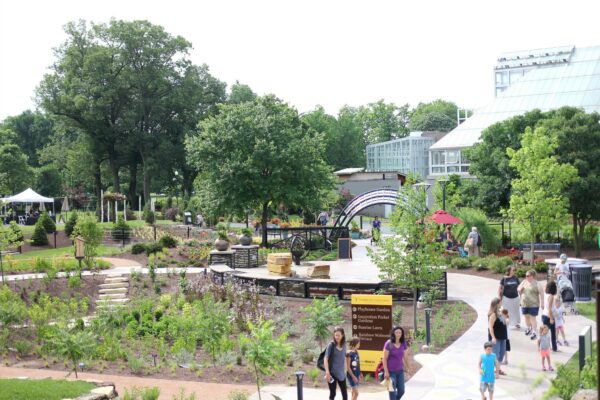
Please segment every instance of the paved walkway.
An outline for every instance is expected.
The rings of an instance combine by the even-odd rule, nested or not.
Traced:
[[[483,344],[487,337],[487,313],[490,300],[497,293],[498,281],[465,274],[448,274],[448,292],[451,299],[459,299],[466,302],[477,311],[478,318],[471,328],[448,348],[438,355],[422,354],[416,356],[417,360],[424,367],[407,382],[404,400],[462,400],[479,398],[477,360],[483,349]],[[535,343],[521,331],[509,330],[512,350],[509,354],[509,365],[502,367],[508,374],[497,380],[495,398],[499,400],[538,399],[549,386],[549,380],[555,374],[541,371],[540,360]],[[199,399],[226,400],[231,390],[241,390],[253,393],[250,399],[255,400],[259,397],[252,386],[204,383],[143,378],[112,376],[96,374],[83,374],[95,379],[115,381],[118,390],[135,385],[140,386],[159,386],[164,390],[161,399],[169,399],[184,386],[188,392],[195,391]],[[369,241],[357,241],[359,245],[353,249],[353,261],[332,261],[332,279],[339,279],[343,277],[347,280],[359,279],[366,280],[376,279],[378,272],[367,256],[366,247]],[[577,336],[584,326],[591,325],[595,336],[595,323],[579,315],[567,315],[565,328],[571,347],[559,347],[560,352],[552,354],[552,363],[565,363],[576,350]],[[65,376],[62,372],[0,367],[0,376]],[[296,400],[296,388],[287,386],[268,386],[263,389],[263,399],[272,399],[271,392],[284,400]],[[328,397],[328,392],[322,389],[304,388],[304,400],[321,400]],[[371,388],[371,393],[361,392],[360,398],[364,400],[387,399],[387,392]],[[124,263],[101,273],[107,274],[128,272],[141,266]],[[188,272],[200,272],[204,269],[188,269]]]

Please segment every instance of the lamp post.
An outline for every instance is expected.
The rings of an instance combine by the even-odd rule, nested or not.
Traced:
[[[426,195],[425,200],[425,205],[428,210],[427,192],[428,190],[431,186],[432,185],[424,181],[422,182],[416,183],[411,186],[413,186],[418,188],[422,188]]]
[[[446,187],[449,181],[447,178],[439,178],[437,182],[441,185],[442,189],[442,208],[445,212],[446,208]]]
[[[297,399],[299,400],[303,400],[303,376],[306,374],[302,371],[296,371],[295,373],[297,381]]]

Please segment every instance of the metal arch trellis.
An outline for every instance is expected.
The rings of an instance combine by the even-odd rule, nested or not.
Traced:
[[[365,192],[357,196],[348,203],[341,213],[334,226],[334,227],[347,227],[353,217],[357,215],[361,211],[371,206],[385,204],[396,205],[399,199],[405,199],[405,195],[400,195],[398,191],[387,189],[376,189],[371,191]]]

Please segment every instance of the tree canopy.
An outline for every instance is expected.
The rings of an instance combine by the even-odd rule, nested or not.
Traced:
[[[429,103],[419,103],[415,109],[410,114],[410,130],[415,131],[433,131],[448,132],[457,126],[457,110],[458,108],[455,103],[439,99]]]
[[[273,96],[258,97],[255,101],[236,104],[224,104],[219,106],[220,112],[199,124],[199,133],[187,139],[187,148],[190,161],[200,172],[197,187],[208,205],[223,212],[229,212],[241,215],[252,209],[260,210],[262,217],[263,246],[267,244],[266,225],[271,205],[285,204],[289,207],[311,208],[323,192],[331,188],[333,184],[333,177],[330,169],[323,160],[323,144],[322,135],[303,126],[296,110]]]

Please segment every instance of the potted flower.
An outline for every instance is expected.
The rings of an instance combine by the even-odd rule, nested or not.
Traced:
[[[283,221],[285,222],[280,222],[279,227],[279,228],[283,230],[282,233],[283,238],[286,239],[287,239],[288,235],[288,233],[287,229],[291,227],[291,224],[288,222]]]
[[[351,229],[350,234],[352,239],[360,239],[361,235],[360,230],[357,223],[353,220],[351,222]]]
[[[271,224],[276,225],[278,226],[280,223],[281,222],[279,218],[275,217],[270,220],[270,222]]]
[[[229,246],[229,239],[228,235],[227,230],[223,229],[219,229],[217,232],[218,236],[214,244],[216,250],[220,251],[224,251],[228,250]]]
[[[242,234],[239,238],[239,240],[240,244],[244,246],[248,246],[252,244],[252,242],[253,230],[249,228],[243,228],[241,232],[242,232]]]

